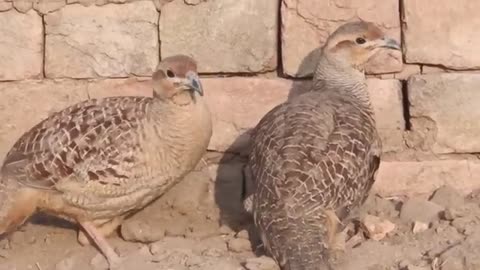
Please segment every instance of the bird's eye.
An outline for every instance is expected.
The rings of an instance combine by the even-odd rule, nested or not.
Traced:
[[[363,44],[367,41],[363,38],[360,37],[355,40],[357,44]]]
[[[175,74],[169,69],[168,68],[166,72],[167,76],[167,77],[171,78],[175,77]]]

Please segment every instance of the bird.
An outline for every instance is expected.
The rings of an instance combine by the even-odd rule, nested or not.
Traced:
[[[365,201],[369,194],[380,164],[382,145],[376,126],[375,117],[367,89],[364,69],[369,59],[382,50],[400,50],[400,44],[394,39],[387,36],[374,23],[363,21],[343,23],[329,36],[321,50],[313,76],[311,89],[278,105],[265,114],[253,129],[249,156],[244,171],[244,209],[253,215],[254,225],[266,250],[283,270],[313,270],[334,269],[336,251],[342,249],[337,237],[346,222]]]
[[[212,134],[212,124],[210,112],[205,100],[204,91],[197,72],[197,62],[189,56],[179,54],[162,59],[152,76],[153,93],[152,97],[142,96],[121,96],[86,100],[55,113],[42,121],[21,136],[7,154],[0,170],[0,235],[7,235],[20,227],[36,212],[43,212],[80,224],[78,239],[81,244],[94,243],[105,257],[111,269],[116,268],[122,260],[105,239],[130,215],[138,211],[170,189],[195,167],[206,151]]]

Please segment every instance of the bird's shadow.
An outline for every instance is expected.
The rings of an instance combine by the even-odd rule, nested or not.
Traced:
[[[242,132],[226,150],[219,163],[215,181],[215,201],[220,210],[220,216],[222,225],[226,225],[236,232],[247,230],[251,244],[252,249],[259,255],[263,254],[263,249],[256,249],[261,245],[261,241],[253,225],[253,217],[243,209],[243,203],[245,188],[243,171],[243,167],[246,163],[248,158],[250,145],[251,141],[252,129]],[[289,100],[309,90],[313,69],[320,51],[319,48],[310,52],[302,61],[297,72],[302,75],[302,78],[294,79],[291,87],[288,93],[288,100]],[[282,73],[278,77],[285,77]]]

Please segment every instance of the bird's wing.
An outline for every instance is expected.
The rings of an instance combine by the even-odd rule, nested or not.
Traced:
[[[92,99],[74,105],[52,115],[35,126],[27,132],[16,142],[7,155],[1,170],[2,175],[15,179],[25,185],[36,188],[55,189],[55,185],[62,179],[72,176],[79,181],[101,181],[109,176],[120,179],[128,177],[124,173],[118,170],[120,162],[130,164],[134,162],[133,149],[124,149],[131,146],[132,136],[131,130],[137,128],[144,117],[149,103],[151,99],[147,97],[112,97],[104,99]]]
[[[330,93],[330,96],[313,93],[308,93],[291,102],[277,107],[264,117],[257,127],[250,161],[255,180],[260,188],[261,197],[283,204],[289,204],[288,208],[293,212],[310,214],[317,211],[317,207],[335,209],[340,208],[340,212],[349,211],[348,207],[356,202],[361,192],[365,190],[367,185],[371,186],[371,180],[366,180],[368,174],[379,166],[371,163],[378,162],[372,153],[371,146],[376,137],[376,132],[369,115],[358,111],[354,103],[349,104],[349,100],[344,100],[341,96]]]

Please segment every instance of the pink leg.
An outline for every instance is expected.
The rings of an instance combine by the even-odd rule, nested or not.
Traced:
[[[80,224],[86,232],[92,239],[100,250],[107,260],[111,269],[114,267],[120,262],[120,258],[110,245],[102,234],[91,222],[81,222]]]

